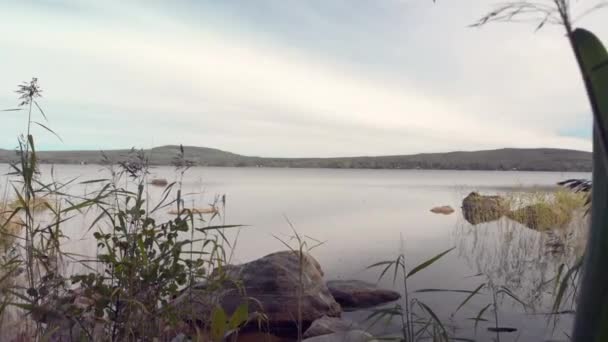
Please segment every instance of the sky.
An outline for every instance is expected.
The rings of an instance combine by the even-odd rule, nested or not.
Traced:
[[[48,117],[48,123],[36,112],[33,117],[59,133],[61,141],[41,128],[33,128],[39,150],[141,148],[172,144],[212,147],[245,155],[293,157],[379,155],[518,147],[525,148],[548,147],[591,150],[591,114],[576,65],[561,27],[548,25],[535,32],[535,23],[494,23],[477,29],[468,26],[492,9],[495,3],[485,0],[313,0],[78,0],[24,0],[0,2],[0,109],[15,108],[18,103],[15,92],[18,84],[37,76],[44,95],[39,102]],[[27,121],[26,112],[0,112],[0,148],[13,149]],[[576,23],[608,42],[608,9],[587,16]],[[574,10],[580,12],[594,2],[578,1]]]

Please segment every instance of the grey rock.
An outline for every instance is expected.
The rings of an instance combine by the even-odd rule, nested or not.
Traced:
[[[223,282],[220,290],[213,289],[207,284],[200,284],[189,290],[184,291],[170,304],[184,320],[199,323],[208,322],[211,312],[216,305],[221,306],[229,316],[239,306],[247,300],[250,313],[256,312],[263,313],[266,317],[271,332],[281,334],[286,331],[295,331],[298,314],[298,302],[301,302],[302,324],[304,328],[310,326],[315,320],[324,316],[336,317],[340,315],[342,311],[340,306],[331,294],[323,280],[323,273],[319,264],[310,254],[303,254],[302,283],[302,293],[299,299],[298,292],[300,277],[300,262],[299,255],[291,251],[283,251],[268,255],[262,258],[240,265],[228,265],[223,268],[225,277],[229,279]],[[240,284],[240,288],[236,288],[235,281]]]
[[[401,293],[391,290],[378,288],[375,284],[373,284],[358,280],[335,280],[327,282],[327,286],[337,302],[345,309],[351,310],[376,306],[397,300],[401,297]]]
[[[322,318],[315,320],[309,328],[304,332],[303,337],[306,338],[330,334],[338,332],[343,332],[351,330],[358,329],[358,327],[356,323],[339,318],[333,317],[323,316]]]

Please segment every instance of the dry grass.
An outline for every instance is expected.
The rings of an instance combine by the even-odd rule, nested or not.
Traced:
[[[172,215],[179,215],[177,214],[183,215],[188,214],[190,213],[195,215],[210,214],[214,214],[218,213],[218,209],[214,207],[210,207],[206,208],[184,208],[178,213],[178,209],[171,209],[168,213]]]
[[[512,194],[509,198],[512,207],[517,209],[510,211],[506,216],[532,229],[539,230],[561,229],[566,227],[572,220],[576,211],[584,208],[586,198],[584,194],[577,193],[565,190],[562,190],[551,193],[518,193]]]
[[[20,234],[25,224],[21,217],[17,216],[10,217],[13,211],[13,210],[8,208],[8,206],[4,203],[0,203],[0,246],[6,246],[12,242],[16,236]]]
[[[29,201],[31,202],[25,206],[29,207],[28,208],[34,212],[43,212],[50,209],[54,207],[53,201],[46,197],[37,197]],[[13,200],[8,206],[11,210],[13,210],[24,207],[23,203],[18,199]]]

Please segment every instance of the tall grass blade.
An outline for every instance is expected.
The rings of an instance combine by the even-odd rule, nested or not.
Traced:
[[[417,304],[432,317],[435,322],[437,323],[441,330],[441,335],[444,339],[444,341],[448,341],[448,334],[446,329],[441,321],[438,317],[433,311],[432,309],[425,304],[419,301],[418,300]]]
[[[423,270],[434,263],[448,253],[455,249],[455,247],[453,247],[449,249],[425,261],[415,267],[410,271],[407,274],[406,278],[408,278],[419,272]]]
[[[481,284],[472,292],[463,300],[457,308],[454,313],[458,312],[466,303],[483,289],[486,285],[484,282],[483,284]]]

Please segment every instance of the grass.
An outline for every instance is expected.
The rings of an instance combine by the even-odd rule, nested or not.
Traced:
[[[43,197],[34,197],[36,198],[31,198],[27,204],[27,207],[31,210],[36,213],[38,212],[42,212],[53,209],[54,201],[50,199]],[[23,203],[17,198],[10,203],[10,208],[14,210],[23,206]]]
[[[535,230],[544,231],[554,229],[563,229],[571,223],[576,213],[584,208],[586,203],[586,195],[584,194],[561,189],[553,192],[512,193],[507,197],[511,208],[515,208],[507,213],[507,217],[528,227]]]
[[[4,198],[14,198],[3,206],[0,216],[0,240],[6,243],[0,264],[0,321],[3,327],[11,317],[16,317],[18,325],[13,335],[32,340],[59,338],[58,333],[69,333],[71,339],[104,340],[163,339],[183,325],[167,305],[174,296],[200,282],[214,283],[228,258],[226,249],[231,247],[224,230],[237,227],[216,223],[222,213],[215,204],[212,210],[185,209],[180,182],[191,164],[181,152],[174,158],[174,165],[180,177],[177,183],[167,184],[158,203],[150,203],[147,187],[148,164],[146,154],[134,149],[117,162],[107,161],[108,178],[85,181],[73,179],[63,183],[57,181],[43,182],[39,169],[33,133],[36,126],[54,134],[46,125],[36,120],[36,114],[46,121],[46,115],[38,102],[42,92],[36,79],[19,86],[20,104],[18,110],[27,112],[26,133],[20,136],[16,162],[10,164],[9,182]],[[62,231],[68,222],[91,215],[95,216],[87,230],[92,233],[97,244],[97,255],[93,260],[62,251],[66,239]],[[222,340],[227,329],[236,330],[250,313],[240,310],[237,316],[230,316],[232,324],[227,325],[214,317],[203,318],[202,328],[213,333],[214,340]],[[67,187],[75,184],[85,185],[91,189],[84,197],[67,194]],[[175,210],[175,217],[157,222],[158,214],[168,208]],[[69,265],[77,264],[82,271],[69,275],[62,271]],[[211,217],[203,218],[200,213],[210,213]],[[4,330],[2,338],[10,338]],[[190,330],[199,328],[191,325]]]
[[[434,311],[426,304],[414,296],[409,290],[409,278],[429,267],[452,251],[454,248],[448,249],[413,267],[409,268],[403,246],[401,252],[396,259],[381,261],[369,266],[368,269],[380,269],[379,281],[387,275],[392,275],[394,286],[399,281],[404,294],[403,298],[403,302],[398,304],[393,307],[386,307],[373,310],[367,318],[371,326],[383,321],[389,322],[395,318],[399,319],[401,326],[401,334],[397,336],[383,336],[382,340],[404,341],[411,342],[425,340],[429,339],[433,341],[448,341],[454,337],[449,336],[449,332],[444,323]],[[435,289],[427,289],[419,292],[433,292],[438,291]]]

